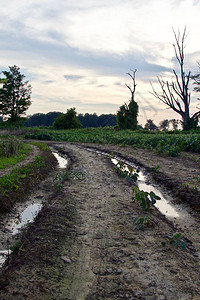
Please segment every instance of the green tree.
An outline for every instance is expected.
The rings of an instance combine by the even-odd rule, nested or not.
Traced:
[[[154,124],[153,120],[149,119],[148,119],[144,127],[146,129],[151,130],[149,131],[156,130],[159,128]]]
[[[131,73],[126,73],[131,77],[132,81],[132,87],[126,84],[127,88],[130,90],[131,94],[131,98],[129,104],[125,104],[121,106],[120,107],[117,113],[117,126],[121,129],[129,129],[136,130],[137,128],[137,123],[138,109],[138,105],[134,99],[136,87],[136,78],[135,78],[137,69],[136,71],[136,69]]]
[[[65,114],[60,114],[55,120],[53,124],[53,126],[57,129],[67,129],[80,128],[81,126],[81,124],[77,116],[76,109],[74,108],[69,108]]]
[[[2,72],[5,77],[0,79],[1,88],[0,89],[0,112],[3,117],[7,117],[9,121],[14,122],[18,121],[23,114],[24,114],[31,104],[31,86],[28,81],[24,81],[26,75],[20,74],[20,68],[15,65],[10,67],[9,66],[10,71],[4,71]]]
[[[164,120],[159,123],[159,129],[163,131],[164,131],[168,130],[170,121],[167,119]]]

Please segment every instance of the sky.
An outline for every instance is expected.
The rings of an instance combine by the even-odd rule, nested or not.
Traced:
[[[6,1],[0,0],[0,71],[8,70],[8,66],[18,65],[21,71],[32,86],[32,104],[27,112],[28,115],[53,111],[66,112],[68,108],[75,107],[78,113],[94,113],[101,114],[116,113],[119,107],[130,100],[130,92],[125,84],[132,85],[131,79],[127,73],[137,69],[136,76],[136,89],[135,98],[139,106],[139,123],[144,124],[147,119],[153,119],[156,124],[165,119],[178,118],[180,117],[152,95],[151,82],[158,92],[157,76],[171,79],[173,69],[178,70],[173,47],[174,39],[173,30],[183,32],[185,25],[187,29],[187,36],[185,46],[185,70],[194,73],[199,71],[197,62],[200,61],[200,0],[78,0],[12,0]],[[193,87],[191,83],[192,98],[191,107],[191,114],[197,110],[197,93],[193,92]]]

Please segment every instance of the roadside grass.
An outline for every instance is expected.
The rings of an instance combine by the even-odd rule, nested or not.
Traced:
[[[19,149],[17,153],[15,155],[7,157],[3,156],[0,156],[0,169],[5,169],[6,167],[13,166],[19,162],[25,159],[27,155],[31,152],[32,149],[30,145],[25,143],[23,143],[23,148]]]
[[[56,159],[51,152],[48,146],[40,143],[33,143],[36,145],[42,150],[40,155],[36,156],[34,162],[28,164],[23,167],[19,168],[14,168],[11,173],[0,178],[0,188],[1,186],[0,195],[0,201],[1,213],[5,213],[11,209],[15,202],[22,201],[24,197],[29,190],[43,179],[48,173],[48,172],[52,170],[57,163]]]

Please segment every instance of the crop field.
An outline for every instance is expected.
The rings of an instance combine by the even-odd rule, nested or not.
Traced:
[[[91,128],[89,129],[82,129],[60,130],[37,129],[34,134],[26,134],[25,137],[27,139],[36,139],[40,140],[61,141],[87,143],[110,144],[119,145],[123,147],[126,146],[130,146],[136,148],[141,148],[145,149],[154,150],[159,154],[165,154],[169,156],[177,156],[182,151],[189,151],[193,152],[200,153],[200,130],[193,133],[185,133],[180,131],[164,133],[166,132],[135,131],[127,130],[117,130],[109,128],[103,128],[97,129]]]

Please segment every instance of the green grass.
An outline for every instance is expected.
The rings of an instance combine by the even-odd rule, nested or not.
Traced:
[[[40,156],[36,156],[33,162],[26,165],[22,167],[12,169],[11,173],[8,174],[0,178],[0,202],[1,212],[6,212],[10,210],[13,205],[16,201],[21,201],[28,191],[43,178],[44,178],[49,171],[53,169],[57,162],[55,158],[52,154],[48,146],[42,146],[41,143],[37,143],[40,148],[46,148],[42,152]]]
[[[42,129],[37,128],[34,134],[26,134],[24,138],[31,139],[44,140],[61,141],[74,142],[87,143],[110,144],[115,144],[119,145],[123,147],[128,146],[135,148],[142,148],[156,151],[159,154],[165,154],[171,156],[176,156],[182,151],[190,151],[200,153],[200,131],[188,132],[183,132],[179,131],[166,133],[164,132],[134,131],[130,130],[118,130],[111,128],[96,128],[78,129],[64,130]]]
[[[25,159],[27,155],[31,152],[32,149],[30,145],[24,143],[23,146],[23,148],[18,150],[18,153],[12,156],[8,157],[0,157],[0,169],[5,169],[6,167],[13,166],[19,162]]]

